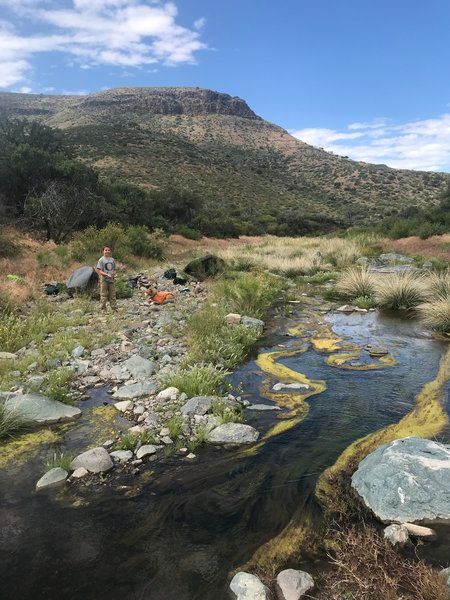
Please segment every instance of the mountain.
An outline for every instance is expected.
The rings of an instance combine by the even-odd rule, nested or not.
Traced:
[[[31,118],[63,130],[80,158],[98,169],[106,177],[117,177],[150,189],[170,187],[189,190],[201,196],[209,207],[219,206],[236,218],[276,220],[280,214],[315,216],[319,220],[328,218],[347,223],[369,223],[413,205],[424,207],[437,204],[439,193],[445,183],[445,175],[441,173],[400,170],[350,160],[311,146],[291,136],[288,132],[256,115],[242,99],[214,91],[197,88],[117,88],[85,96],[51,96],[0,92],[0,116]]]

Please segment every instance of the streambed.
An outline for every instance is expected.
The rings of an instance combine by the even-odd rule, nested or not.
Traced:
[[[445,346],[427,336],[415,322],[374,313],[343,315],[334,312],[320,320],[347,344],[387,346],[396,364],[368,370],[341,368],[326,363],[327,354],[314,348],[305,332],[306,324],[292,337],[284,336],[305,319],[302,312],[279,320],[278,327],[259,353],[286,352],[276,362],[313,380],[326,382],[326,389],[304,400],[309,408],[303,418],[277,435],[267,436],[276,421],[283,421],[286,413],[248,411],[248,421],[262,431],[263,442],[253,450],[221,450],[208,447],[197,452],[198,458],[192,464],[177,458],[149,465],[140,476],[123,475],[111,484],[53,492],[34,493],[34,484],[43,471],[39,455],[19,468],[0,469],[1,508],[0,563],[1,598],[83,599],[218,600],[228,597],[227,573],[249,561],[258,564],[258,548],[270,548],[271,541],[287,527],[292,517],[300,511],[309,524],[320,523],[321,511],[314,498],[314,488],[321,471],[333,464],[341,452],[355,439],[401,419],[414,406],[414,398],[426,382],[434,378]],[[232,375],[231,384],[253,403],[270,403],[261,390],[268,390],[278,380],[264,372],[253,359]],[[430,555],[436,562],[448,560],[448,532],[444,528]],[[64,434],[67,447],[78,447],[83,423]],[[441,438],[449,442],[450,433],[447,429]],[[313,573],[315,566],[309,557],[308,568]]]

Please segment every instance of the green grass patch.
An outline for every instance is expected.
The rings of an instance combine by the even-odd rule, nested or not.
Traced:
[[[140,440],[143,446],[144,445],[158,445],[159,443],[154,435],[150,431],[146,430],[140,434]]]
[[[376,303],[374,299],[370,297],[366,296],[361,296],[359,297],[354,299],[352,303],[357,307],[363,309],[370,310],[368,309],[372,308],[376,307]]]
[[[73,401],[73,395],[71,392],[71,383],[74,377],[74,374],[72,370],[68,368],[61,368],[61,369],[50,371],[42,388],[42,392],[47,396],[53,399],[64,403],[71,404]]]
[[[126,433],[121,436],[116,445],[117,450],[129,450],[134,451],[139,439],[139,437],[131,433]]]
[[[26,432],[32,430],[32,423],[28,420],[23,418],[20,414],[15,411],[7,409],[4,404],[0,403],[0,441],[4,441],[9,439],[13,439]]]
[[[61,452],[53,452],[52,456],[46,460],[45,465],[45,470],[48,471],[54,468],[61,468],[69,472],[70,465],[73,459],[73,455],[69,453]]]
[[[183,419],[178,414],[167,421],[165,425],[170,431],[169,437],[174,441],[183,431]]]
[[[213,402],[211,408],[212,414],[220,419],[221,424],[230,423],[243,423],[243,409],[241,408],[234,409],[228,406],[224,403],[218,400]]]
[[[212,395],[219,394],[222,390],[225,377],[230,373],[222,368],[213,366],[212,364],[199,364],[179,369],[173,373],[166,376],[163,381],[163,385],[167,387],[176,387],[182,392],[186,393],[189,398],[202,395]]]

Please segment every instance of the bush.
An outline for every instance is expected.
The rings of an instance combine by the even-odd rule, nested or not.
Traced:
[[[413,273],[404,272],[399,274],[388,274],[376,284],[376,294],[378,303],[380,307],[388,309],[397,310],[404,309],[408,310],[414,308],[426,300],[426,290],[424,284],[423,279]]]
[[[129,282],[128,277],[120,276],[116,278],[115,286],[116,290],[116,299],[123,299],[132,297],[133,293],[133,290]]]
[[[7,409],[4,404],[0,403],[0,440],[3,441],[7,439],[12,439],[29,430],[32,428],[32,423],[24,418],[18,413],[15,411]]]
[[[70,389],[70,385],[74,375],[72,370],[68,368],[62,368],[57,370],[53,370],[49,372],[45,385],[43,388],[43,393],[53,399],[68,404],[72,403],[73,399]]]
[[[157,229],[151,233],[145,226],[134,225],[127,228],[126,232],[127,238],[127,244],[130,252],[135,255],[147,258],[161,259],[164,255],[165,250],[168,242],[165,234],[161,229]]]
[[[176,233],[188,239],[193,240],[199,240],[203,237],[201,232],[196,229],[190,227],[186,225],[181,225],[176,228],[175,233]]]
[[[165,377],[164,381],[164,385],[168,387],[173,386],[177,388],[182,392],[186,393],[189,398],[196,396],[207,395],[215,395],[220,393],[223,385],[224,379],[228,373],[225,369],[216,367],[211,364],[201,364],[179,369]]]
[[[0,258],[12,258],[16,256],[20,253],[20,246],[16,242],[12,240],[10,235],[6,234],[1,228],[0,231]]]
[[[343,298],[353,299],[361,297],[366,297],[371,298],[375,291],[375,282],[373,277],[366,268],[354,266],[346,269],[342,274],[336,285],[336,290]]]
[[[230,423],[243,423],[243,410],[241,406],[239,409],[233,409],[228,406],[224,403],[220,401],[216,401],[212,403],[211,411],[212,409],[212,414],[220,419],[221,424]]]

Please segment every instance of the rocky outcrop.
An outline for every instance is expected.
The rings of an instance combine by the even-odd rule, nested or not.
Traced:
[[[387,522],[391,521],[403,523],[420,521],[433,522],[445,521],[450,522],[450,447],[430,440],[412,437],[397,440],[379,447],[362,461],[352,478],[352,485],[364,502],[380,520]]]

